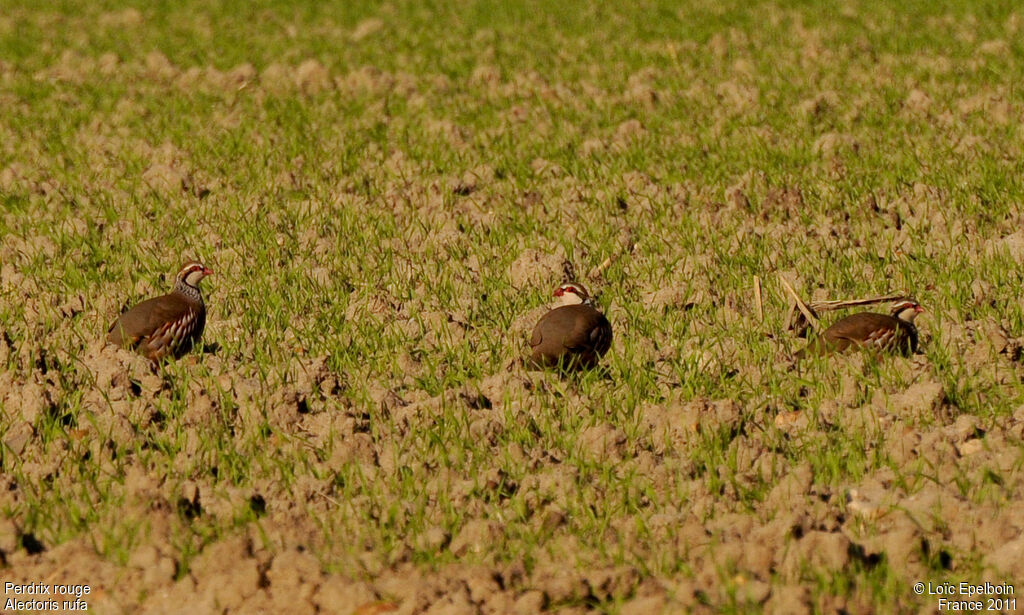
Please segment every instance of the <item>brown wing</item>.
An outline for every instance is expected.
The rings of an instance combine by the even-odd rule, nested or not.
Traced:
[[[817,340],[808,346],[807,351],[816,353],[841,352],[851,348],[872,348],[880,350],[916,351],[916,333],[911,326],[889,315],[873,313],[859,313],[841,319],[825,330]]]
[[[536,325],[531,336],[532,358],[534,363],[543,367],[551,367],[561,363],[571,367],[590,367],[596,364],[604,353],[610,348],[612,337],[611,326],[605,316],[589,305],[574,305],[557,308],[544,315]]]
[[[201,308],[180,295],[173,293],[144,301],[119,316],[108,330],[107,340],[115,345],[136,349],[151,358],[159,358],[174,350],[181,342],[192,338],[196,328],[201,333],[204,322]]]

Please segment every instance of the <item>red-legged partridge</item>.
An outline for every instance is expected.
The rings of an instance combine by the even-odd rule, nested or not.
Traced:
[[[133,349],[156,363],[167,356],[180,357],[189,351],[201,338],[205,326],[206,310],[199,284],[202,279],[213,272],[199,262],[192,261],[185,264],[177,274],[172,293],[144,301],[121,314],[109,328],[107,341],[122,347]]]
[[[894,351],[901,354],[917,353],[918,335],[914,320],[924,310],[916,301],[904,300],[893,304],[890,314],[868,313],[857,313],[841,319],[828,328],[802,351],[797,355],[814,354],[824,354],[830,352],[842,352],[851,348],[873,349],[883,351]]]
[[[553,294],[559,298],[560,305],[547,313],[540,319],[533,330],[530,343],[532,350],[531,358],[534,365],[543,368],[560,366],[569,370],[594,367],[610,347],[613,335],[611,325],[605,316],[593,307],[590,295],[582,285],[574,283],[562,284]]]

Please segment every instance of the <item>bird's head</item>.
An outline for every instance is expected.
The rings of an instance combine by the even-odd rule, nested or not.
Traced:
[[[900,320],[912,323],[917,316],[925,310],[922,306],[912,299],[907,299],[896,302],[892,306],[890,314]]]
[[[573,282],[569,282],[561,285],[555,290],[554,295],[559,301],[559,305],[568,305],[587,304],[591,302],[591,298],[587,290],[580,284]]]
[[[201,280],[205,277],[212,274],[213,271],[197,261],[189,261],[181,268],[176,277],[176,282],[181,283],[194,288],[198,288]]]

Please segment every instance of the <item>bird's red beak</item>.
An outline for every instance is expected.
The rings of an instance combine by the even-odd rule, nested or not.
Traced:
[[[559,288],[554,291],[553,296],[558,297],[563,296],[563,295],[565,291],[561,288]]]
[[[919,305],[915,307],[915,312],[917,313],[921,313],[925,312],[925,309],[921,306]]]
[[[210,269],[204,266],[203,272],[204,276],[208,276],[214,274],[213,270]]]

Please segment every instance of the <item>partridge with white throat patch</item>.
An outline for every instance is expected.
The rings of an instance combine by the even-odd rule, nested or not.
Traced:
[[[203,278],[214,272],[197,261],[190,261],[183,266],[176,276],[172,292],[140,303],[120,315],[108,330],[107,341],[120,347],[132,349],[156,363],[169,355],[177,358],[188,352],[201,338],[205,326],[206,310],[199,284]]]
[[[553,293],[559,300],[559,305],[545,314],[534,327],[531,338],[531,360],[534,366],[542,368],[559,367],[570,370],[595,367],[610,347],[613,335],[610,323],[604,315],[594,307],[590,295],[584,287],[577,283],[567,283],[562,285]]]
[[[906,355],[916,353],[918,346],[918,335],[914,320],[924,310],[915,300],[902,300],[893,304],[889,315],[866,312],[851,315],[839,320],[825,330],[819,337],[797,354],[798,358],[810,354],[825,354],[831,352],[842,352],[850,348],[871,349],[887,352],[891,351]]]

